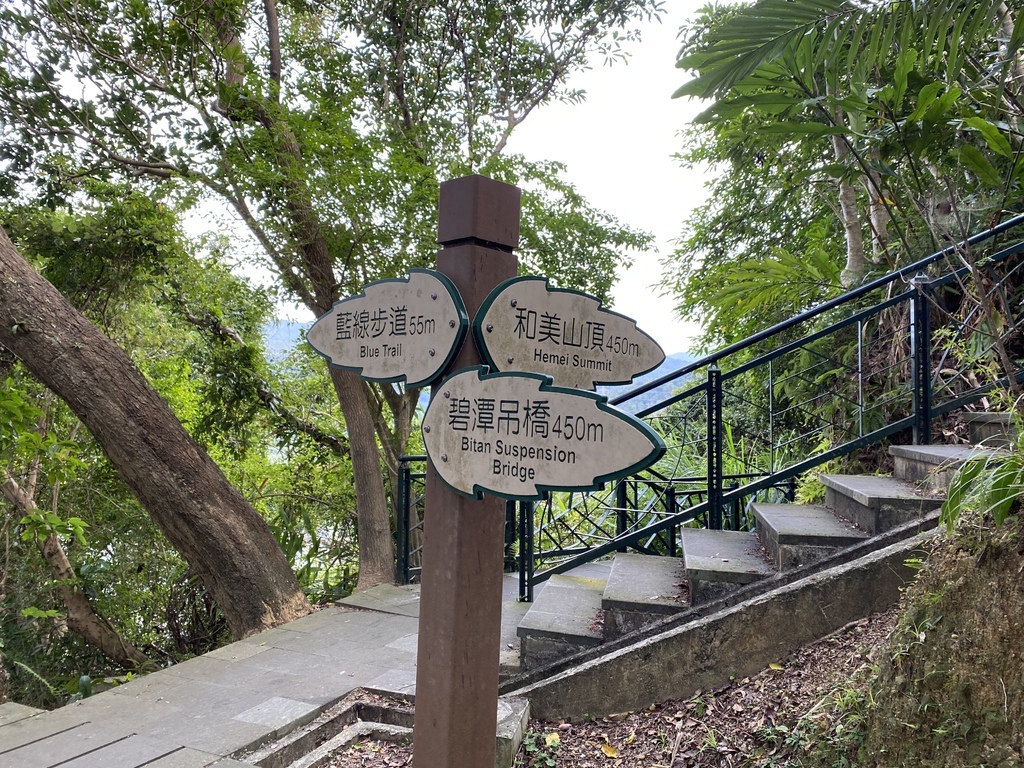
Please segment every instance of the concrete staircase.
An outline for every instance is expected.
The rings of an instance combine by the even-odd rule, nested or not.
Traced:
[[[536,592],[535,599],[517,627],[522,672],[527,674],[587,649],[594,649],[661,621],[670,616],[719,600],[742,587],[823,562],[850,548],[870,551],[872,539],[901,526],[928,518],[934,525],[934,512],[940,507],[955,469],[968,458],[985,449],[968,446],[894,446],[889,449],[895,464],[894,476],[858,475],[820,475],[827,492],[824,505],[755,503],[750,506],[756,522],[756,531],[744,532],[683,528],[680,535],[681,559],[619,552],[603,572],[592,563],[588,570],[553,576]]]

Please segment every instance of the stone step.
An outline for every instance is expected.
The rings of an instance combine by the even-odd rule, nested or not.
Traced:
[[[922,517],[929,511],[940,507],[943,500],[941,496],[919,489],[914,485],[889,476],[871,475],[823,475],[818,476],[826,488],[826,506],[842,518],[849,520],[862,529],[873,535],[883,532],[903,523]]]
[[[741,586],[763,578],[774,572],[754,532],[721,531],[690,528],[683,528],[680,535],[680,542],[686,574],[689,585],[691,604],[696,605],[711,601]]]
[[[894,477],[912,483],[930,492],[944,494],[958,468],[969,459],[981,456],[998,456],[1004,452],[989,448],[967,445],[931,445],[927,446],[890,446],[889,453],[894,457],[895,465]]]
[[[682,559],[630,553],[619,553],[614,558],[602,601],[604,612],[604,639],[610,640],[651,624],[667,615],[677,613],[690,607],[684,584],[685,576]]]
[[[520,654],[522,669],[526,671],[539,667],[582,649],[599,645],[603,640],[601,600],[607,580],[562,574],[552,576],[535,595],[535,599],[516,629],[521,644]]]
[[[972,443],[979,444],[992,448],[1012,448],[1016,443],[1018,438],[1017,423],[1008,412],[969,412],[962,415],[968,427],[969,438]]]
[[[756,535],[777,570],[786,571],[824,559],[839,550],[868,538],[868,534],[850,523],[840,520],[823,506],[756,502],[750,506],[756,520]]]

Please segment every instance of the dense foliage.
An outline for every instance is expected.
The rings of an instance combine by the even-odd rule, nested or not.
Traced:
[[[844,0],[763,1],[753,5],[707,9],[685,29],[679,67],[695,74],[676,94],[712,100],[688,132],[683,162],[715,167],[714,196],[689,219],[678,251],[665,262],[674,275],[670,288],[683,310],[706,318],[705,341],[711,344],[736,340],[755,327],[764,327],[875,275],[915,260],[953,240],[960,239],[1019,206],[1024,182],[1019,124],[1024,76],[1020,55],[1024,26],[1009,6],[993,0],[952,0],[921,4],[894,2],[849,3]]]
[[[36,266],[121,344],[175,412],[267,519],[311,600],[329,599],[351,591],[357,570],[354,500],[340,434],[340,413],[327,383],[302,351],[274,363],[266,359],[262,336],[273,306],[267,296],[231,274],[219,257],[218,243],[196,246],[185,240],[172,210],[131,189],[98,184],[72,208],[48,210],[23,205],[4,211],[1,222]],[[82,674],[97,680],[126,673],[69,626],[65,587],[85,596],[97,615],[149,661],[128,663],[128,673],[210,650],[228,638],[227,625],[200,582],[121,481],[90,435],[62,402],[33,381],[13,359],[0,360],[0,486],[4,486],[0,598],[5,619],[0,630],[0,653],[11,676],[10,696],[25,703],[52,706],[76,691]],[[71,571],[61,571],[46,543],[59,544]],[[32,509],[16,504],[12,489],[26,493]]]

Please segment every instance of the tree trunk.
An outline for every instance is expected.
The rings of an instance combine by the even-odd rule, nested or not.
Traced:
[[[844,287],[851,288],[860,283],[865,273],[865,260],[862,228],[856,198],[856,188],[844,178],[839,178],[839,197],[840,213],[846,237],[847,251],[846,265],[841,274],[841,281]],[[844,137],[835,134],[832,138],[836,161],[843,165],[850,152]]]
[[[867,194],[869,202],[869,219],[871,227],[872,261],[875,266],[879,267],[890,268],[894,267],[887,258],[889,241],[889,224],[891,220],[885,198],[889,192],[884,188],[881,174],[873,170],[869,170],[864,180],[864,188]],[[877,159],[878,152],[875,150],[873,159]]]
[[[387,503],[373,417],[363,382],[355,372],[331,368],[330,375],[343,412],[348,433],[357,500],[357,516],[359,547],[359,577],[356,589],[362,590],[384,583],[394,583],[394,548],[387,510]]]
[[[236,639],[307,614],[310,607],[287,561],[264,520],[224,476],[212,459],[194,442],[165,403],[116,344],[98,330],[24,260],[0,228],[0,343],[13,352],[40,381],[64,399],[93,435],[114,467],[174,546],[197,573],[223,613]]]

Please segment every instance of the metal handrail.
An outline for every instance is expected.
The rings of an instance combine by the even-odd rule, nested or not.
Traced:
[[[937,261],[955,253],[965,246],[973,246],[991,239],[1024,223],[1023,213],[928,256],[916,262],[850,290],[839,296],[810,309],[692,362],[677,370],[651,381],[609,400],[610,405],[618,406],[638,396],[699,370],[710,366],[730,356],[857,299],[873,291],[920,272]],[[649,415],[659,409],[662,405],[656,404],[636,413],[639,418]]]

